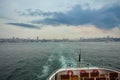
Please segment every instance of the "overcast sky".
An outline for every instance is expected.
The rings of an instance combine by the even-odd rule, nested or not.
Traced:
[[[81,37],[87,38],[92,37],[92,38],[97,37],[104,37],[108,36],[115,37],[120,37],[120,0],[0,0],[0,38],[10,38],[14,37],[25,38],[36,38],[38,35],[40,39],[58,39],[67,38],[74,39],[78,39]]]

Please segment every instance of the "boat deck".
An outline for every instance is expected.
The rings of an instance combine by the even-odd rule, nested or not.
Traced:
[[[112,69],[98,68],[66,68],[68,69],[63,69],[59,70],[52,75],[48,80],[120,80],[120,73],[116,71],[110,70]]]

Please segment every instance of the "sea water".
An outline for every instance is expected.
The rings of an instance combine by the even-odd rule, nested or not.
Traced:
[[[0,80],[45,80],[56,70],[60,68],[68,67],[68,64],[72,65],[74,67],[78,61],[78,56],[80,52],[80,48],[81,50],[82,56],[81,60],[85,62],[91,64],[91,65],[100,67],[101,66],[111,67],[112,68],[120,71],[120,42],[107,42],[109,43],[103,42],[41,42],[37,43],[33,42],[35,43],[0,43]]]

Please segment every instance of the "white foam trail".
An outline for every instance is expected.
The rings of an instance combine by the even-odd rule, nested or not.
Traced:
[[[61,66],[65,68],[66,66],[67,68],[67,64],[64,56],[60,56],[59,62],[60,61],[61,62]]]
[[[43,66],[43,68],[42,75],[38,77],[40,78],[44,77],[48,75],[49,67],[47,66]]]
[[[69,57],[66,57],[62,55],[58,55],[60,56],[59,61],[61,63],[61,67],[66,68],[67,67],[71,67],[69,66],[74,67],[76,66],[76,62],[74,58],[72,57],[73,58]]]
[[[41,78],[47,76],[49,71],[50,65],[50,64],[53,60],[53,57],[55,56],[51,55],[48,59],[45,65],[43,66],[42,75],[39,75],[36,77]]]
[[[48,60],[50,62],[54,61],[53,60],[53,57],[55,56],[51,55]]]

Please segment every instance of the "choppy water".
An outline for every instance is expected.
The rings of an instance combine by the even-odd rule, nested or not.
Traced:
[[[84,61],[89,63],[95,66],[107,66],[120,70],[120,42],[113,42],[109,43],[99,42],[92,43],[88,42],[51,42],[47,42],[45,43],[0,43],[0,80],[46,80],[51,73],[57,69],[61,68],[62,67],[67,67],[67,65],[69,62],[73,65],[75,65],[77,61],[79,50],[81,47],[82,51],[82,59],[84,59]]]

